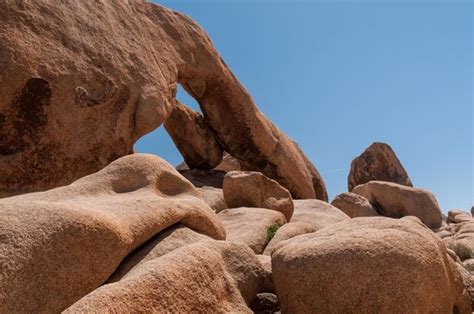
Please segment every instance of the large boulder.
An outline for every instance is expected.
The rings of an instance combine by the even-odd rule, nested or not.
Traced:
[[[327,198],[324,182],[314,167],[295,144],[258,110],[251,96],[220,57],[205,31],[189,17],[158,5],[141,0],[137,1],[106,0],[101,2],[91,1],[0,1],[0,165],[0,195],[4,196],[47,189],[67,184],[83,176],[97,171],[119,157],[132,153],[134,144],[138,139],[161,125],[173,111],[178,83],[197,100],[202,110],[205,122],[225,151],[278,181],[297,198]]]
[[[470,303],[467,291],[455,263],[447,254],[444,244],[428,229],[422,225],[407,219],[397,220],[380,217],[365,217],[348,220],[316,232],[295,237],[281,243],[272,254],[273,280],[283,313],[470,313]]]
[[[358,185],[366,183],[370,181],[386,181],[408,186],[413,186],[409,177],[406,171],[392,149],[388,144],[376,142],[371,145],[359,156],[352,161],[348,179],[348,188],[350,192]]]
[[[223,192],[226,203],[229,208],[246,207],[266,208],[278,211],[284,214],[288,222],[293,214],[294,207],[291,195],[288,190],[283,187],[273,180],[259,172],[243,171],[231,171],[226,174],[223,183]]]
[[[263,208],[250,208],[243,207],[239,208],[234,208],[226,209],[218,213],[217,215],[226,229],[228,241],[245,243],[257,254],[262,254],[266,245],[270,241],[269,232],[269,228],[281,226],[287,222],[284,215],[279,212]]]
[[[134,312],[179,313],[201,312],[224,313],[236,312],[241,313],[253,313],[247,306],[262,288],[264,271],[260,262],[253,252],[245,245],[221,241],[204,241],[179,248],[163,256],[151,259],[133,269],[118,281],[104,285],[88,294],[67,309],[66,313],[111,312],[129,313]]]
[[[310,225],[315,231],[332,225],[339,222],[350,219],[351,218],[339,209],[332,205],[326,202],[318,200],[294,200],[295,209],[292,217],[290,221],[292,223],[304,223]]]
[[[278,246],[280,242],[287,240],[296,236],[317,231],[315,227],[309,223],[303,222],[290,222],[280,227],[276,232],[265,248],[263,254],[270,256],[272,253]]]
[[[137,154],[118,159],[99,172],[82,178],[67,186],[47,191],[0,199],[0,228],[1,232],[0,251],[0,312],[60,312],[84,295],[101,285],[116,269],[124,258],[158,233],[175,224],[180,223],[198,232],[217,239],[225,239],[225,229],[210,207],[202,200],[195,188],[172,167],[162,159],[153,155]]]
[[[378,214],[375,208],[370,203],[368,199],[360,195],[349,192],[338,194],[330,204],[340,209],[350,217],[352,218],[359,217],[377,216]]]
[[[352,192],[368,199],[371,204],[375,206],[379,214],[387,217],[398,218],[411,215],[417,217],[432,230],[440,227],[442,222],[442,215],[441,210],[434,195],[430,192],[424,189],[409,187],[395,183],[378,181],[373,181],[357,186]]]
[[[191,168],[205,169],[207,170],[212,169],[218,165],[222,161],[223,153],[221,146],[217,141],[212,130],[207,126],[201,114],[176,101],[176,105],[164,124],[165,128],[180,152],[183,156],[187,165]]]

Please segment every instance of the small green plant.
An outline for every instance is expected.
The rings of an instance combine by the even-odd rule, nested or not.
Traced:
[[[277,231],[280,227],[280,225],[278,224],[272,224],[272,225],[268,227],[267,232],[267,238],[269,242],[274,236]]]
[[[461,260],[462,261],[469,259],[474,258],[474,251],[469,247],[463,243],[461,242],[452,242],[448,244],[448,248],[449,248],[454,251]]]

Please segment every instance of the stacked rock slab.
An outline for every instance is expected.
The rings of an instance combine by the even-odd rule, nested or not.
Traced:
[[[375,142],[371,145],[359,156],[352,161],[348,179],[348,188],[350,192],[358,185],[366,183],[370,181],[385,181],[392,182],[412,187],[411,181],[406,171],[390,146],[384,143]]]
[[[242,171],[231,171],[226,174],[224,178],[223,188],[223,192],[226,204],[229,208],[246,207],[266,208],[281,212],[285,215],[287,221],[289,221],[293,213],[294,207],[292,197],[288,190],[281,186],[274,180],[268,178],[260,172]]]
[[[400,218],[406,216],[416,216],[431,229],[436,229],[440,227],[442,222],[442,217],[441,210],[434,195],[430,192],[423,189],[410,187],[394,183],[381,181],[372,181],[358,186],[352,192],[368,199],[372,205],[376,208],[378,213],[383,216],[395,218]]]
[[[298,236],[282,242],[273,252],[272,257],[273,278],[277,294],[280,301],[282,313],[471,313],[469,296],[454,261],[447,255],[445,246],[432,232],[421,224],[404,219],[397,220],[381,217],[353,218],[314,233]]]
[[[200,196],[196,189],[171,166],[157,156],[137,154],[120,158],[99,172],[85,177],[70,185],[43,192],[27,194],[0,200],[0,229],[2,233],[0,244],[0,312],[58,312],[69,306],[81,297],[99,286],[112,274],[127,255],[166,228],[178,223],[216,239],[225,239],[225,230],[218,218]]]
[[[370,203],[368,199],[360,195],[355,194],[350,192],[342,193],[337,195],[330,204],[340,209],[350,217],[352,218],[359,217],[377,216],[378,214],[375,208]]]
[[[0,85],[0,195],[4,196],[47,189],[70,183],[80,177],[97,171],[116,159],[133,151],[133,145],[139,138],[158,127],[173,112],[178,82],[199,102],[206,123],[223,149],[240,160],[244,161],[287,188],[296,198],[318,198],[327,200],[325,185],[317,171],[295,144],[259,111],[250,95],[220,57],[204,30],[187,16],[154,4],[143,1],[108,0],[99,2],[91,1],[0,2],[0,81],[5,83]]]

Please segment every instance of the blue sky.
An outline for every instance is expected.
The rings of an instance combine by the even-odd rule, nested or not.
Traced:
[[[297,141],[322,174],[331,198],[347,189],[347,177],[351,161],[375,140],[390,143],[407,170],[415,186],[425,188],[434,193],[444,211],[454,208],[469,209],[474,202],[473,81],[473,2],[469,1],[296,1],[205,1],[158,1],[163,5],[191,16],[207,31],[221,55],[239,79],[251,93],[260,110],[288,135]],[[135,151],[154,153],[164,158],[174,165],[183,160],[164,130],[160,128],[136,142]],[[181,90],[177,98],[191,107],[198,108],[196,103]]]

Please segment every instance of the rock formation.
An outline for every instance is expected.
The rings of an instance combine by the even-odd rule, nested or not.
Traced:
[[[378,181],[369,181],[371,182],[356,187],[352,192],[368,199],[372,205],[376,208],[379,214],[387,217],[398,218],[410,215],[418,217],[422,222],[432,229],[436,229],[441,226],[442,218],[441,210],[433,194],[427,190],[415,188],[388,182]]]
[[[352,218],[359,217],[377,216],[378,214],[375,208],[370,203],[368,199],[360,195],[349,192],[338,194],[330,204],[340,209],[350,217]]]
[[[375,142],[371,145],[359,156],[352,161],[350,172],[348,178],[348,188],[350,192],[358,185],[366,183],[370,181],[385,181],[392,182],[412,187],[411,181],[406,171],[390,146],[384,143]]]
[[[303,235],[281,242],[272,255],[273,280],[283,313],[413,313],[470,313],[470,304],[466,289],[453,261],[448,256],[444,245],[430,230],[416,223],[406,220],[396,220],[380,217],[365,217],[344,221],[314,233]]]
[[[24,195],[0,200],[0,228],[2,235],[0,246],[0,312],[56,312],[62,310],[87,293],[101,285],[116,269],[122,260],[135,249],[167,227],[179,223],[217,239],[225,239],[225,230],[218,218],[200,196],[193,186],[168,164],[157,156],[136,154],[118,159],[99,172],[85,177],[68,186],[57,188],[49,191]]]
[[[344,212],[328,203],[318,200],[294,200],[294,205],[295,207],[293,215],[290,222],[300,222],[310,224],[315,230],[319,230],[339,222],[350,219]]]
[[[67,184],[83,176],[97,171],[119,157],[132,153],[133,145],[137,139],[158,127],[170,116],[176,106],[175,97],[178,83],[197,100],[202,110],[205,123],[225,151],[278,181],[297,198],[318,198],[327,200],[326,190],[320,175],[294,142],[287,137],[260,112],[249,94],[222,60],[204,30],[187,16],[154,4],[141,1],[106,0],[102,2],[89,1],[0,2],[0,81],[9,83],[0,85],[0,195],[4,196],[47,189]]]
[[[278,211],[284,214],[288,222],[293,214],[294,207],[292,197],[288,190],[281,186],[275,181],[268,178],[260,172],[238,171],[230,171],[225,176],[223,186],[223,191],[226,204],[229,208],[244,207],[253,207],[266,208]]]
[[[183,156],[187,165],[191,168],[205,169],[209,170],[217,166],[222,160],[223,152],[221,147],[215,138],[213,132],[208,128],[204,119],[201,114],[190,109],[176,100],[176,105],[164,124],[166,129],[176,146]]]

